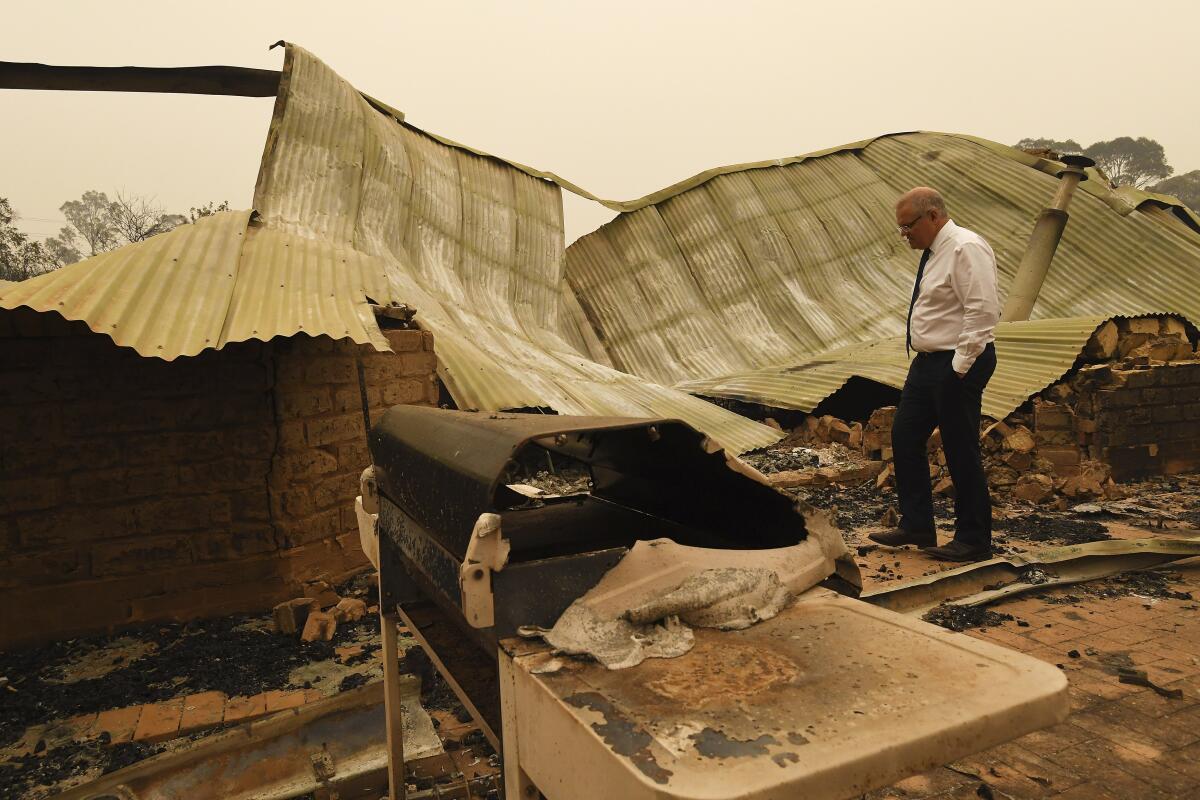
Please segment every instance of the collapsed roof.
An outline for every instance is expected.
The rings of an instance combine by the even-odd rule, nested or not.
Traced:
[[[984,234],[996,252],[1001,292],[1011,283],[1036,217],[1056,190],[1056,163],[971,136],[921,132],[885,136],[808,156],[715,170],[629,205],[631,209],[567,249],[567,277],[616,368],[696,393],[809,411],[854,375],[899,388],[908,369],[902,332],[918,260],[896,233],[892,210],[896,197],[918,184],[940,188],[956,221]],[[984,412],[1001,417],[1068,370],[1095,328],[1109,316],[1175,313],[1200,321],[1200,221],[1175,199],[1126,188],[1115,190],[1092,168],[1070,208],[1071,217],[1030,322],[1004,323],[997,330],[998,369],[984,396]]]
[[[599,199],[551,174],[497,158],[414,128],[396,110],[361,94],[305,49],[288,44],[254,196],[255,211],[227,212],[21,283],[0,286],[0,308],[27,307],[81,321],[145,356],[171,360],[237,341],[303,334],[344,338],[387,350],[370,306],[402,303],[418,309],[420,324],[436,334],[440,376],[460,408],[486,410],[534,407],[570,414],[680,418],[739,453],[775,441],[777,432],[692,396],[688,392],[808,410],[854,375],[899,387],[906,367],[900,333],[917,261],[894,234],[894,197],[915,184],[941,187],[958,222],[986,233],[997,253],[1003,289],[1011,280],[1035,217],[1055,189],[1055,163],[972,137],[927,132],[890,135],[806,156],[711,170],[637,201],[600,201],[621,215],[564,250],[561,188]],[[984,411],[999,417],[1065,373],[1098,323],[1115,314],[1175,312],[1200,321],[1200,222],[1171,197],[1108,188],[1103,179],[1084,182],[1032,322],[1003,324],[998,331],[999,368],[985,396]]]

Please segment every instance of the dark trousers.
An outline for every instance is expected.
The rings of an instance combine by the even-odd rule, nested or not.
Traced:
[[[963,378],[959,378],[952,368],[953,351],[915,354],[904,385],[892,432],[895,474],[902,528],[917,533],[935,532],[927,444],[935,427],[940,428],[943,449],[955,490],[955,539],[971,546],[991,545],[991,506],[986,477],[982,467],[979,444],[982,393],[997,366],[994,345],[989,343]]]

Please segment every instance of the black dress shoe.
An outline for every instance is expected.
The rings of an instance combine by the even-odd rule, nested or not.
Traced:
[[[969,545],[957,540],[953,540],[943,546],[927,548],[925,552],[937,559],[956,562],[971,562],[984,560],[992,558],[992,549],[990,545]]]
[[[914,545],[920,548],[931,548],[937,545],[936,533],[931,531],[922,533],[912,532],[902,528],[896,528],[892,530],[869,534],[868,538],[876,543],[892,547],[897,547],[905,545]]]

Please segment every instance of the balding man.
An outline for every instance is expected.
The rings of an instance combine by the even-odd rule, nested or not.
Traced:
[[[996,366],[993,330],[999,318],[995,257],[988,243],[976,233],[955,224],[947,215],[944,201],[936,190],[920,186],[901,196],[895,209],[898,231],[912,249],[922,251],[908,315],[906,351],[914,352],[894,423],[892,441],[900,518],[899,529],[870,536],[875,541],[888,546],[915,545],[936,558],[954,561],[974,561],[991,557],[991,503],[978,445],[982,394]],[[955,490],[955,536],[944,546],[937,546],[926,445],[935,427],[940,428],[942,444]]]

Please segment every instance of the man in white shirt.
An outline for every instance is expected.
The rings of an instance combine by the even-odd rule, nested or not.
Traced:
[[[869,537],[886,546],[915,545],[942,560],[971,561],[991,558],[991,503],[978,447],[982,394],[996,366],[993,330],[999,318],[995,256],[984,238],[956,224],[948,217],[942,197],[933,188],[916,187],[901,197],[895,207],[898,231],[914,250],[923,251],[910,305],[906,348],[914,352],[894,423],[892,438],[895,473],[901,518],[898,529]],[[940,428],[942,444],[955,490],[955,534],[952,542],[937,547],[926,446],[935,427]]]

